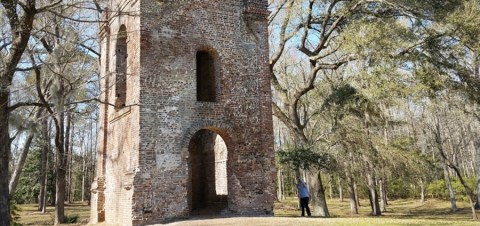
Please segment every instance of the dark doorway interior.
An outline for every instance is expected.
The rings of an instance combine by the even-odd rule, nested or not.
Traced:
[[[227,149],[224,141],[219,135],[212,131],[204,129],[194,134],[189,145],[189,204],[191,215],[196,215],[217,214],[228,206],[227,155]]]

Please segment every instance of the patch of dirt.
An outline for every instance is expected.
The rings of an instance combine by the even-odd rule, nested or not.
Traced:
[[[157,224],[152,226],[230,226],[269,226],[273,225],[278,226],[304,225],[314,225],[319,223],[318,219],[312,218],[306,218],[296,217],[298,218],[290,217],[233,217],[231,218],[224,218],[206,219],[202,218],[196,219],[191,219],[169,223],[163,224]]]

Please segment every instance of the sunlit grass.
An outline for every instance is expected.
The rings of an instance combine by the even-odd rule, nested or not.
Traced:
[[[37,210],[37,204],[27,204],[25,205],[19,205],[21,211],[19,212],[20,216],[20,220],[19,222],[23,225],[53,225],[54,219],[54,207],[52,206],[47,207],[47,212],[44,214],[38,211]],[[76,203],[72,204],[65,204],[65,215],[69,217],[78,216],[78,224],[69,224],[72,225],[83,225],[87,223],[89,218],[90,212],[90,206],[83,203]]]
[[[397,225],[463,225],[468,224],[480,225],[473,221],[471,211],[468,203],[462,202],[457,202],[458,211],[452,211],[450,207],[449,201],[431,199],[424,202],[423,203],[417,200],[398,200],[390,201],[386,211],[379,217],[370,216],[371,208],[367,200],[360,200],[361,204],[358,215],[350,216],[350,208],[348,198],[341,202],[337,199],[332,200],[328,200],[328,207],[332,218],[341,218],[340,222],[334,220],[336,223],[348,225],[363,225],[362,221],[367,225],[384,224]],[[297,198],[288,198],[280,203],[276,203],[275,212],[275,217],[299,217],[300,211],[297,207]],[[415,221],[403,221],[403,219]]]
[[[369,205],[368,200],[361,200],[360,212],[358,215],[350,216],[349,202],[346,198],[342,203],[338,199],[328,200],[328,205],[331,217],[327,218],[316,217],[306,218],[299,217],[301,211],[297,209],[297,198],[289,198],[281,202],[275,204],[274,218],[264,218],[260,219],[252,218],[233,218],[218,223],[211,221],[204,223],[200,223],[197,225],[237,225],[238,222],[247,223],[251,225],[274,225],[278,226],[301,225],[366,225],[411,225],[415,226],[426,225],[433,225],[437,226],[450,225],[480,225],[480,222],[471,221],[471,214],[468,203],[457,202],[458,211],[450,211],[450,204],[448,201],[431,199],[423,203],[416,200],[398,200],[390,201],[386,212],[379,217],[374,217],[369,215],[371,210]],[[19,213],[21,217],[20,222],[24,225],[53,225],[54,207],[48,207],[46,215],[38,212],[34,203],[27,205],[18,205],[23,210]],[[85,204],[76,203],[71,205],[66,205],[66,216],[78,215],[79,219],[78,223],[72,225],[84,225],[88,222],[90,207]]]

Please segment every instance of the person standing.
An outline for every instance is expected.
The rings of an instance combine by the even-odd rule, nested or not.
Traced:
[[[296,186],[298,191],[298,195],[300,199],[300,203],[302,212],[301,216],[305,216],[305,210],[306,208],[307,215],[310,216],[311,216],[311,214],[310,209],[308,205],[309,201],[309,193],[307,185],[301,178],[298,178],[298,182]]]

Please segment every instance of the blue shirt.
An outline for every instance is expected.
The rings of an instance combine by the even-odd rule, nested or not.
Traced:
[[[309,192],[306,184],[302,182],[302,183],[297,184],[297,188],[299,193],[299,197],[302,198],[309,197]]]

